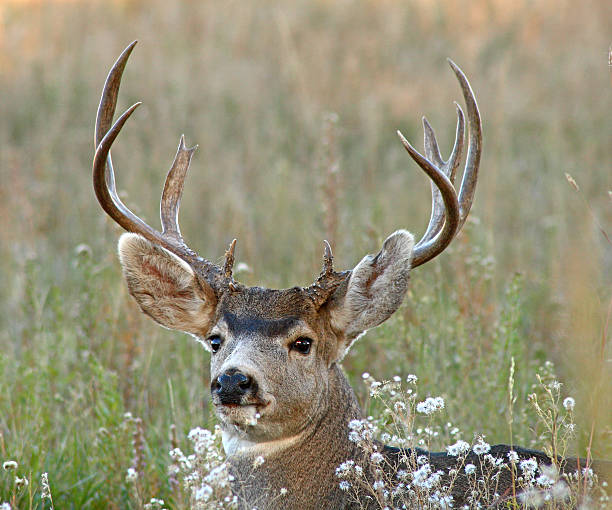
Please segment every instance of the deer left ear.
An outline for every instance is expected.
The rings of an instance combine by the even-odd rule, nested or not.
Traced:
[[[341,359],[358,336],[388,319],[401,305],[407,289],[411,264],[414,241],[413,235],[404,230],[397,230],[384,241],[381,251],[377,255],[366,255],[353,270],[347,285],[336,292],[344,295],[334,295],[329,303],[332,328],[344,333],[345,344],[339,347],[337,359]]]

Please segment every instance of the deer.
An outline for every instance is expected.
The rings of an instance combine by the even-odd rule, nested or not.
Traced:
[[[366,255],[352,270],[335,271],[330,243],[324,241],[322,272],[310,286],[278,290],[242,284],[233,277],[236,240],[226,249],[223,266],[205,260],[186,245],[179,227],[178,214],[185,178],[196,147],[187,148],[183,135],[164,185],[160,204],[161,232],[151,227],[127,208],[117,195],[110,149],[126,122],[141,103],[132,105],[113,123],[122,74],[137,41],[132,42],[118,58],[106,78],[96,118],[93,175],[94,192],[103,210],[126,231],[118,241],[118,256],[129,292],[144,313],[163,327],[193,335],[210,353],[211,398],[222,432],[223,444],[240,508],[350,509],[384,507],[372,493],[356,503],[339,485],[336,469],[345,462],[370,462],[355,442],[349,439],[349,429],[364,416],[340,363],[356,340],[368,330],[386,321],[401,306],[408,287],[410,272],[441,254],[458,234],[467,219],[474,197],[482,151],[482,120],[470,83],[460,68],[449,59],[449,64],[459,83],[467,109],[468,149],[459,192],[454,184],[465,150],[466,116],[458,103],[455,142],[448,160],[442,158],[432,126],[423,118],[425,155],[420,154],[401,133],[397,132],[406,151],[431,180],[432,208],[428,227],[418,243],[407,230],[398,230],[386,238],[376,255]],[[395,448],[375,443],[385,469],[394,472],[419,457],[445,478],[455,473],[451,504],[458,507],[469,502],[469,482],[466,475],[457,469],[457,457],[445,452]],[[490,455],[501,459],[513,454],[519,459],[534,459],[539,465],[552,463],[547,454],[510,445],[491,446]],[[499,477],[493,506],[512,505],[514,478],[508,470]],[[464,460],[480,468],[479,456],[471,451]],[[571,459],[565,464],[575,469],[585,464]],[[266,463],[253,470],[254,460],[263,456]],[[285,493],[282,503],[265,495]]]

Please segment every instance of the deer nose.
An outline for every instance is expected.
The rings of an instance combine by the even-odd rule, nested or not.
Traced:
[[[213,381],[211,385],[211,393],[219,397],[221,404],[241,404],[242,397],[250,393],[253,394],[257,391],[257,387],[256,383],[252,377],[234,368],[227,370]]]

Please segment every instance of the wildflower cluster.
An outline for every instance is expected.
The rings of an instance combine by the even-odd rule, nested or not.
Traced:
[[[194,453],[187,456],[178,448],[174,448],[169,454],[173,462],[170,468],[172,476],[182,479],[185,489],[189,492],[190,508],[194,510],[206,510],[236,508],[237,498],[232,494],[230,485],[233,478],[228,469],[220,442],[220,427],[215,427],[214,432],[198,427],[189,432],[188,437],[193,446]]]
[[[417,412],[425,415],[429,415],[435,412],[444,408],[444,400],[440,397],[429,397],[424,401],[418,403],[416,407]]]
[[[363,379],[376,403],[384,405],[378,416],[352,420],[349,424],[348,437],[360,453],[340,464],[335,471],[339,488],[346,493],[349,500],[368,508],[375,502],[374,507],[383,509],[402,508],[442,509],[453,508],[484,508],[505,505],[519,507],[575,508],[578,501],[586,501],[580,487],[585,479],[593,488],[595,478],[590,470],[570,475],[565,474],[555,462],[549,466],[528,455],[525,451],[490,446],[483,436],[477,436],[471,443],[461,438],[461,431],[448,422],[444,428],[436,424],[445,407],[444,399],[440,397],[417,398],[416,375],[404,379],[396,375],[391,381],[377,381],[366,372]],[[572,427],[572,413],[576,404],[570,396],[560,401],[560,385],[554,377],[538,377],[541,393],[548,396],[548,405],[544,407],[542,398],[532,397],[531,402],[540,406],[538,414],[557,421],[557,428],[562,430],[565,445]],[[447,455],[441,462],[440,457],[431,457],[418,448],[425,447],[428,451],[433,438],[439,438],[442,433],[452,441],[445,449]],[[381,442],[403,448],[392,453],[383,449]],[[604,508],[608,501],[606,495],[599,497],[600,505],[593,508]],[[552,451],[566,453],[558,446],[546,452],[551,457]],[[547,430],[552,431],[553,427],[549,422]],[[515,487],[508,493],[508,484]]]
[[[363,379],[369,390],[369,395],[384,407],[378,418],[370,416],[364,419],[354,419],[349,424],[349,438],[357,447],[360,455],[353,459],[348,459],[337,467],[336,472],[340,489],[345,492],[350,500],[361,505],[367,500],[375,500],[379,508],[451,508],[453,500],[448,487],[445,483],[443,471],[435,469],[429,462],[427,456],[417,456],[410,448],[414,446],[426,446],[441,430],[431,422],[431,415],[444,409],[444,400],[440,397],[429,397],[422,401],[417,400],[416,384],[418,379],[414,374],[403,378],[397,375],[389,381],[377,381],[365,372]],[[398,451],[398,459],[392,460],[387,458],[379,441],[406,449]],[[459,441],[450,449],[458,455],[470,451],[470,444]],[[415,421],[426,419],[423,426],[416,426]],[[449,424],[449,429],[456,435],[459,431]]]
[[[25,475],[21,477],[18,473],[19,464],[13,460],[7,460],[2,463],[2,468],[4,472],[12,478],[12,498],[9,499],[14,502],[17,496],[21,493],[25,493],[27,488],[29,485],[29,480]],[[3,502],[0,499],[0,510],[11,510],[11,504],[8,502]]]

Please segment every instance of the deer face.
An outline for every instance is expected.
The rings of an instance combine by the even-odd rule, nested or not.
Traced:
[[[326,312],[317,310],[310,299],[298,288],[278,291],[254,287],[229,293],[220,301],[214,323],[204,340],[211,353],[211,393],[216,412],[228,434],[255,442],[275,440],[295,436],[305,429],[320,412],[321,404],[325,400],[327,372],[333,359],[332,353],[338,342],[324,317]]]
[[[326,411],[329,373],[335,363],[342,358],[352,343],[362,332],[385,321],[401,305],[407,286],[413,241],[409,232],[398,231],[386,240],[381,251],[375,256],[367,256],[350,272],[338,273],[333,289],[323,298],[306,288],[278,290],[234,285],[218,293],[188,265],[167,251],[135,234],[124,234],[119,243],[119,255],[129,289],[143,311],[163,326],[193,334],[211,353],[211,396],[217,413],[227,437],[258,443],[295,437],[314,423]]]

